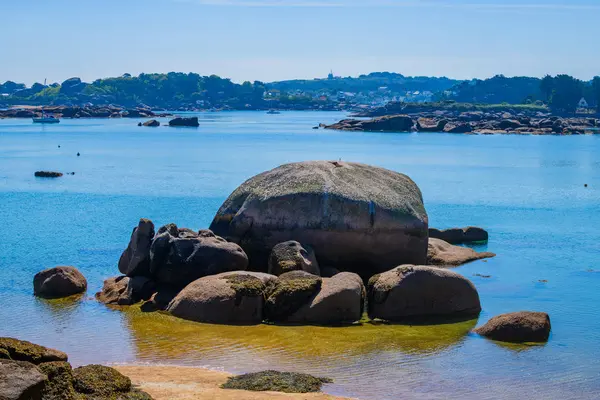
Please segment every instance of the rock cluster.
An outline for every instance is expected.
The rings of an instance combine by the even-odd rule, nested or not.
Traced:
[[[324,126],[328,129],[355,131],[422,132],[438,132],[468,134],[498,134],[571,135],[598,132],[597,128],[600,128],[600,119],[580,117],[564,118],[553,116],[541,115],[532,117],[523,115],[515,115],[508,113],[496,113],[477,111],[460,113],[444,112],[406,115],[402,114],[378,116],[368,120],[346,119],[342,120],[337,123]]]
[[[125,109],[112,105],[106,106],[86,106],[82,107],[76,106],[47,106],[43,107],[43,113],[47,114],[51,114],[59,118],[127,118],[148,118],[153,117],[168,116],[168,114],[157,114],[147,108]],[[42,116],[42,107],[35,107],[27,109],[14,109],[0,110],[0,118],[36,118]]]
[[[68,362],[68,357],[65,353],[28,342],[10,338],[0,337],[0,399],[15,400],[107,400],[111,399],[130,400],[153,400],[148,394],[132,387],[131,380],[112,368],[98,365],[90,365],[73,369]]]

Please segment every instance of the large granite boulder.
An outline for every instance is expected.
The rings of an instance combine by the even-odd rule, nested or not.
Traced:
[[[47,376],[38,369],[35,365],[28,362],[6,360],[0,359],[0,400],[42,400],[42,396],[45,385],[47,381]]]
[[[458,244],[478,242],[488,242],[488,232],[482,228],[476,227],[467,227],[465,228],[453,228],[442,230],[434,228],[429,228],[429,237],[440,239],[451,244]]]
[[[199,125],[198,117],[178,117],[169,121],[169,126],[176,127],[198,127]]]
[[[47,362],[60,361],[67,361],[68,355],[58,350],[49,348],[26,341],[5,337],[0,337],[0,351],[9,355],[10,359],[17,361],[25,361],[35,364],[39,364]]]
[[[539,312],[534,312],[523,311],[499,315],[492,318],[484,325],[474,330],[477,334],[499,341],[520,343],[525,342],[547,342],[551,329],[550,319],[547,313]]]
[[[428,219],[419,188],[408,176],[392,171],[363,164],[333,161],[310,161],[283,165],[249,179],[234,191],[220,208],[210,227],[213,232],[239,244],[248,254],[252,269],[266,271],[271,249],[279,243],[294,240],[313,248],[320,264],[347,271],[356,272],[367,278],[373,274],[385,271],[401,263],[425,264],[426,260],[428,232]]]
[[[398,321],[418,317],[448,317],[477,315],[481,310],[479,296],[474,286],[469,280],[458,274],[449,270],[425,266],[402,265],[384,273],[373,276],[368,282],[368,311],[370,318],[394,321]]]
[[[310,246],[304,246],[296,241],[288,241],[276,245],[271,252],[268,265],[269,274],[277,276],[289,271],[301,270],[316,275],[320,275],[320,269],[313,250]]]
[[[34,291],[35,296],[46,298],[61,298],[85,292],[87,288],[87,282],[85,278],[75,267],[69,266],[60,266],[44,270],[36,274],[33,281]]]
[[[477,252],[470,248],[466,247],[452,245],[442,240],[433,238],[429,238],[427,261],[427,265],[446,266],[459,266],[472,261],[494,257],[497,255],[490,252]]]
[[[96,299],[104,304],[115,305],[131,305],[139,302],[143,300],[149,300],[156,290],[156,286],[154,282],[148,278],[140,276],[135,277],[119,276],[110,278],[104,281],[102,290],[95,295]]]
[[[157,283],[170,285],[181,288],[202,277],[230,271],[246,270],[248,264],[248,258],[240,246],[234,243],[229,242],[207,230],[196,232],[184,228],[180,229],[173,223],[160,228],[152,243],[150,250],[150,274]]]
[[[119,271],[123,274],[129,276],[150,276],[150,249],[155,233],[153,221],[143,218],[139,222],[137,227],[133,230],[129,244],[126,250],[121,255],[118,265]]]
[[[322,284],[322,278],[308,273],[304,271],[292,271],[280,275],[278,280],[266,288],[265,295],[266,300],[264,310],[266,319],[273,322],[285,322],[300,309],[311,301],[320,291]]]
[[[173,299],[167,308],[168,312],[177,317],[198,322],[224,324],[258,324],[262,322],[263,316],[264,293],[266,286],[278,278],[262,273],[238,271],[238,272],[225,273],[201,278],[189,284]]]
[[[331,325],[352,323],[361,319],[362,315],[366,291],[362,280],[357,274],[346,272],[342,272],[330,278],[326,278],[322,279],[321,288],[309,301],[288,317],[286,321],[292,323],[303,323],[308,324]]]

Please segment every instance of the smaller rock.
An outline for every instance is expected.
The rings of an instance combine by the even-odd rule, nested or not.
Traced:
[[[11,359],[17,361],[26,361],[35,364],[57,361],[67,361],[68,355],[60,351],[42,346],[26,341],[5,337],[0,337],[0,351],[3,350],[8,353]]]
[[[169,126],[173,126],[180,127],[184,126],[187,127],[197,127],[199,126],[198,117],[190,117],[182,118],[184,117],[179,117],[173,119],[169,121]]]
[[[0,400],[41,400],[44,387],[47,381],[46,375],[39,370],[35,365],[28,362],[5,360],[0,359]]]
[[[227,389],[231,389],[257,391],[271,391],[289,393],[300,393],[319,392],[323,384],[334,382],[328,378],[319,378],[306,374],[268,370],[260,372],[246,374],[237,376],[229,377],[226,383],[222,384],[220,388]]]
[[[101,291],[96,294],[96,299],[104,304],[115,305],[131,305],[144,300],[149,300],[155,292],[155,283],[148,278],[139,276],[135,277],[118,276],[105,280]]]
[[[478,242],[488,242],[488,231],[478,227],[467,227],[465,228],[454,228],[443,230],[433,228],[429,228],[429,237],[443,240],[451,244],[458,244]]]
[[[153,127],[158,127],[160,126],[160,122],[154,119],[147,121],[142,124],[140,124],[140,126]]]
[[[268,286],[265,292],[266,301],[264,310],[266,319],[275,322],[284,322],[304,305],[309,303],[312,298],[321,290],[322,278],[308,273],[304,271],[292,271],[280,275],[276,283]]]
[[[473,128],[472,127],[469,123],[449,123],[444,126],[443,132],[450,133],[468,133],[472,132]]]
[[[548,313],[538,312],[534,312],[522,311],[513,313],[504,314],[494,317],[481,327],[474,330],[473,332],[491,339],[499,341],[519,343],[526,342],[547,342],[551,329],[550,319]]]
[[[34,174],[35,177],[52,178],[62,177],[64,173],[52,171],[36,171]]]
[[[87,288],[87,282],[85,278],[75,267],[69,266],[60,266],[47,269],[36,274],[33,281],[34,291],[35,296],[46,298],[61,298],[85,292]]]
[[[429,265],[442,266],[459,266],[472,261],[494,257],[497,255],[490,252],[477,252],[470,248],[452,245],[442,240],[433,238],[429,238],[427,258]]]
[[[269,258],[268,268],[269,274],[277,276],[287,272],[300,270],[315,275],[320,275],[319,266],[313,250],[310,246],[303,245],[296,241],[287,241],[274,246]]]
[[[131,391],[131,380],[127,377],[123,375],[113,368],[100,365],[89,365],[73,369],[73,385],[76,391],[83,394],[101,396],[110,396]]]

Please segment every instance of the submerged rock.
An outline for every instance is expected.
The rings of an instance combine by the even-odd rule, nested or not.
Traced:
[[[287,241],[274,246],[269,258],[269,273],[273,275],[278,276],[286,272],[298,270],[304,271],[316,275],[320,275],[319,266],[313,250],[310,246],[304,246],[296,241]]]
[[[35,365],[28,362],[6,360],[0,359],[0,399],[5,400],[41,400],[43,391],[47,380],[46,375],[39,370]]]
[[[226,383],[222,384],[220,388],[227,389],[231,389],[257,391],[271,391],[289,393],[300,393],[319,392],[324,383],[331,383],[332,379],[315,377],[307,374],[268,370],[260,372],[246,374],[237,376],[229,377]]]
[[[262,322],[263,316],[264,294],[267,285],[277,280],[276,276],[260,273],[239,271],[231,273],[225,273],[201,278],[189,284],[172,300],[166,310],[175,316],[199,322],[225,324],[258,324]]]
[[[472,261],[494,257],[497,255],[490,252],[477,252],[470,248],[452,245],[442,240],[433,238],[429,238],[428,251],[428,265],[445,266],[459,266]]]
[[[196,117],[187,117],[185,118],[179,117],[173,119],[169,121],[169,126],[184,127],[198,127],[199,125],[198,118]]]
[[[469,280],[453,271],[432,267],[425,266],[403,265],[381,274],[373,276],[368,282],[368,313],[370,318],[394,321],[399,321],[416,317],[445,317],[478,315],[481,310],[479,296],[474,286]]]
[[[130,241],[127,248],[121,255],[118,265],[119,271],[123,274],[129,276],[150,276],[150,248],[155,234],[154,225],[150,219],[141,218],[137,227],[133,230]]]
[[[87,289],[87,282],[84,276],[75,267],[69,266],[60,266],[48,269],[35,274],[33,282],[35,296],[46,298],[61,298],[85,292]]]
[[[5,337],[0,337],[0,351],[3,350],[8,353],[11,359],[17,361],[24,361],[36,364],[57,361],[67,361],[68,355],[60,351],[42,346],[26,341]]]
[[[224,272],[244,270],[248,267],[248,258],[240,246],[234,243],[229,242],[207,230],[196,232],[185,228],[179,229],[174,223],[160,228],[152,243],[150,250],[150,274],[157,283],[170,285],[174,287],[182,288],[199,278]]]
[[[488,242],[488,232],[481,228],[477,227],[467,227],[465,228],[454,228],[443,230],[432,228],[429,229],[429,237],[443,240],[451,244],[458,244],[478,242]]]
[[[312,247],[320,263],[341,270],[356,272],[365,277],[387,270],[401,263],[425,264],[426,260],[428,231],[428,219],[419,188],[408,176],[392,171],[363,164],[334,161],[310,161],[283,165],[249,179],[234,191],[219,209],[210,227],[212,231],[240,245],[248,255],[252,269],[266,271],[269,255],[274,246],[282,242],[293,240]]]
[[[484,325],[474,330],[477,334],[499,341],[520,343],[525,342],[547,342],[551,329],[550,319],[547,313],[539,312],[534,312],[523,311],[499,315],[492,318]]]

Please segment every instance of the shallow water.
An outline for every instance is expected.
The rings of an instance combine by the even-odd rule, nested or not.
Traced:
[[[334,378],[335,383],[326,388],[329,392],[372,399],[523,398],[589,399],[600,398],[600,324],[597,308],[600,297],[600,136],[560,137],[366,133],[313,130],[311,126],[345,117],[339,113],[286,112],[276,116],[256,112],[202,113],[200,129],[139,128],[136,120],[64,120],[57,126],[37,126],[26,120],[0,120],[0,221],[5,228],[0,247],[0,336],[15,336],[67,351],[73,363],[166,363],[205,366],[239,373],[269,368],[301,371]],[[432,227],[479,225],[490,230],[490,244],[479,247],[499,254],[493,259],[473,263],[456,269],[476,283],[484,308],[479,320],[436,326],[365,325],[341,328],[271,326],[231,327],[191,323],[160,314],[144,314],[134,309],[124,312],[104,307],[91,299],[105,278],[118,274],[116,263],[139,217],[151,218],[158,225],[170,222],[196,229],[207,227],[219,205],[238,184],[257,173],[294,160],[339,159],[373,164],[409,174],[421,186]],[[467,333],[496,314],[523,309],[545,311],[551,315],[553,329],[549,344],[529,347],[501,345]],[[38,270],[60,264],[76,265],[87,276],[90,287],[86,298],[72,301],[44,301],[32,297],[32,277]],[[32,172],[42,169],[76,172],[55,180],[34,179]]]

